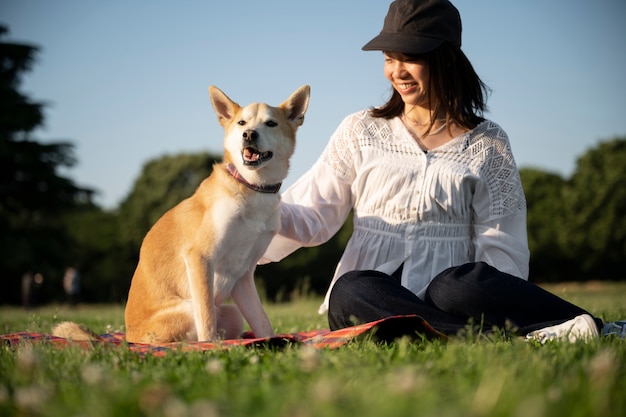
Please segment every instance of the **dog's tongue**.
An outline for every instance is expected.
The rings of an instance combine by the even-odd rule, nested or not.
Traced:
[[[260,154],[255,150],[251,148],[246,148],[244,151],[244,158],[249,161],[255,161],[259,159],[260,158]]]

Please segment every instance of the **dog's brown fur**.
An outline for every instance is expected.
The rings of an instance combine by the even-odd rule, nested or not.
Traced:
[[[309,86],[302,86],[277,108],[258,102],[241,108],[216,87],[209,87],[211,100],[219,121],[225,130],[223,162],[214,166],[212,174],[202,182],[194,194],[164,214],[147,233],[140,250],[140,259],[132,280],[125,312],[126,337],[129,342],[167,342],[179,340],[202,341],[239,337],[243,328],[242,314],[257,337],[273,336],[273,329],[260,301],[253,279],[256,264],[279,227],[279,195],[251,189],[280,183],[288,173],[289,159],[294,150],[296,130],[303,122],[309,99]],[[238,171],[243,180],[238,180],[228,169],[229,164]],[[231,296],[236,305],[223,303]]]

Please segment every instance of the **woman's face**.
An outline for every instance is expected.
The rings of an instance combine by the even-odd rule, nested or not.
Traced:
[[[384,56],[385,60],[384,69],[385,77],[391,82],[392,86],[401,96],[405,104],[413,106],[418,105],[427,106],[428,69],[424,64],[423,60],[418,59],[414,60],[408,60],[398,55],[385,53]]]

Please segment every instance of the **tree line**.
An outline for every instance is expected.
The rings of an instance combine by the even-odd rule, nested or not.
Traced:
[[[29,288],[29,303],[60,301],[65,297],[62,283],[65,268],[72,267],[80,271],[82,302],[125,302],[143,237],[151,226],[164,212],[191,194],[221,157],[204,152],[162,156],[147,162],[129,194],[115,210],[105,210],[93,202],[94,190],[59,174],[59,168],[73,166],[76,162],[72,142],[65,140],[43,143],[32,134],[44,121],[43,104],[33,101],[19,91],[21,75],[32,68],[37,46],[5,42],[6,28],[0,25],[0,273],[3,289],[0,293],[0,304],[15,304],[23,302],[24,289]],[[626,137],[617,137],[600,143],[579,158],[574,174],[569,178],[540,169],[522,168],[520,172],[528,203],[528,229],[531,254],[530,279],[536,282],[598,280],[623,280],[626,261],[626,188],[622,185],[626,179]],[[260,266],[257,270],[257,284],[268,299],[283,302],[301,294],[323,294],[326,290],[338,260],[351,234],[352,226],[350,218],[342,229],[327,243],[318,247],[301,249],[279,263]]]

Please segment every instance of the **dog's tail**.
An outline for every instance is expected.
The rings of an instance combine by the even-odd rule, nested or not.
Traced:
[[[58,337],[69,339],[76,341],[95,341],[101,339],[98,335],[89,329],[79,324],[70,321],[66,321],[58,324],[53,327],[52,331],[52,335]]]

